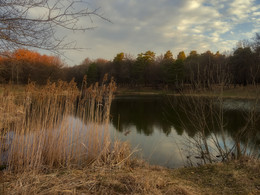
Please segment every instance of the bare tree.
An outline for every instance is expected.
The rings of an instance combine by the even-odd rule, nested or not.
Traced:
[[[94,28],[92,24],[93,22],[92,17],[97,17],[106,20],[98,11],[98,9],[89,10],[89,6],[85,0],[0,0],[0,52],[16,49],[19,47],[30,47],[48,50],[55,52],[65,49],[73,49],[77,48],[75,41],[71,42],[65,40],[66,36],[67,35],[61,35],[60,30],[63,30],[62,34],[66,31],[85,31]],[[91,23],[91,27],[87,25]]]

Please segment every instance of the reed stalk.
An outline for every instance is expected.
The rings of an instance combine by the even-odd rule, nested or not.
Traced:
[[[0,166],[6,166],[7,170],[18,172],[29,170],[33,170],[37,171],[61,167],[68,167],[75,166],[80,167],[96,163],[100,164],[105,163],[116,164],[128,155],[130,151],[128,144],[123,144],[119,146],[117,142],[111,144],[108,130],[110,107],[116,86],[112,79],[109,83],[106,77],[100,86],[98,83],[87,87],[86,76],[83,81],[80,91],[73,80],[69,83],[62,81],[55,83],[48,81],[46,85],[40,87],[30,82],[22,93],[15,93],[8,89],[12,86],[7,86],[0,95],[0,131]]]

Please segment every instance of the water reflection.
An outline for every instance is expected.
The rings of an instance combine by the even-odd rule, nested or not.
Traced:
[[[113,100],[111,107],[112,124],[118,131],[122,132],[128,130],[130,126],[134,125],[136,127],[136,131],[141,134],[144,134],[148,136],[153,134],[155,129],[162,131],[167,135],[171,133],[172,122],[168,120],[166,116],[169,110],[165,110],[167,107],[167,103],[166,99],[157,97],[149,96],[144,96],[136,97],[130,96],[132,97],[118,97]]]
[[[193,138],[198,133],[196,127],[196,118],[192,118],[188,113],[187,110],[193,112],[194,107],[183,104],[183,99],[164,96],[125,96],[123,97],[117,97],[113,100],[111,108],[111,114],[112,118],[111,123],[111,131],[115,131],[119,132],[118,137],[122,140],[127,140],[134,146],[138,145],[143,152],[143,155],[145,159],[150,161],[150,163],[164,165],[171,167],[178,167],[184,164],[185,158],[181,156],[182,150],[189,150],[187,144],[184,149],[181,144],[186,142],[188,138]],[[228,145],[231,147],[237,137],[237,132],[246,126],[247,126],[246,131],[251,132],[245,134],[239,138],[241,142],[250,146],[259,148],[260,140],[260,122],[259,118],[256,119],[254,124],[248,126],[249,107],[254,104],[244,100],[225,100],[224,105],[223,113],[224,127],[224,135]],[[208,129],[205,133],[209,140],[213,132],[217,136],[221,136],[220,128],[217,123],[217,119],[211,116],[219,108],[217,102],[212,112],[207,112],[207,106],[204,108],[205,110]],[[219,144],[223,146],[223,142],[221,139]],[[200,101],[209,101],[206,99],[200,99]],[[248,131],[253,126],[254,131]],[[249,142],[247,142],[247,136],[250,136]],[[207,105],[207,102],[203,102]]]
[[[120,132],[125,132],[129,130],[131,126],[135,126],[136,130],[139,134],[143,134],[147,136],[152,136],[155,130],[163,132],[167,137],[171,132],[172,130],[177,132],[178,135],[183,135],[184,131],[189,137],[194,137],[197,132],[192,124],[188,114],[183,111],[188,108],[183,108],[183,105],[180,105],[180,98],[176,97],[175,98],[164,96],[124,96],[122,97],[117,97],[113,100],[111,108],[111,114],[112,118],[111,122],[115,128]],[[224,105],[224,129],[230,136],[234,136],[238,130],[244,127],[248,121],[247,116],[248,102],[244,100],[225,100]],[[213,121],[208,121],[211,131],[211,132],[205,132],[209,134],[215,130],[217,134],[219,129],[218,129]],[[258,117],[255,122],[255,127],[259,133],[260,127],[260,121]],[[183,128],[183,123],[185,123],[185,128]]]
[[[192,153],[193,148],[187,140],[195,137],[198,133],[196,127],[196,117],[191,117],[187,111],[193,113],[194,105],[185,104],[181,98],[162,96],[123,96],[114,98],[111,107],[111,120],[109,128],[112,139],[117,138],[123,141],[129,141],[133,148],[137,146],[140,150],[139,155],[152,164],[161,165],[173,168],[183,166],[186,162],[186,153]],[[249,108],[253,103],[248,101],[240,100],[225,100],[224,105],[224,113],[223,118],[224,122],[224,135],[226,143],[231,148],[237,136],[237,131],[246,126],[248,121]],[[219,109],[217,101],[204,99],[199,98],[199,101],[204,101],[206,117],[208,127],[205,133],[210,147],[215,148],[211,137],[212,133],[219,137],[219,143],[222,148],[224,143],[221,138],[222,134],[215,118],[210,115]],[[259,152],[260,136],[260,121],[258,117],[254,124],[254,130],[240,138],[241,143],[246,144],[253,148],[257,146]],[[213,101],[214,105],[213,111],[209,112],[207,105],[212,105],[212,103],[206,101]],[[250,136],[249,142],[247,142],[247,136]],[[248,125],[248,129],[253,127]],[[83,123],[88,124],[87,120]]]

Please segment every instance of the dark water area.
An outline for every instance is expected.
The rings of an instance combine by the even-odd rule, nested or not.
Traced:
[[[150,96],[152,95],[142,96],[119,96],[114,99],[111,106],[111,117],[110,130],[112,138],[115,137],[123,141],[128,141],[132,147],[138,147],[140,150],[139,154],[146,160],[153,164],[165,166],[172,168],[181,167],[185,165],[187,161],[186,157],[189,150],[192,151],[193,147],[188,140],[192,140],[197,134],[196,124],[199,123],[198,118],[192,115],[196,106],[184,102],[180,97],[158,96]],[[234,100],[228,99],[223,101],[223,128],[226,144],[230,147],[232,147],[238,131],[245,127],[252,128],[248,123],[249,113],[254,105],[254,102],[247,100]],[[260,122],[259,118],[255,118],[254,127],[254,132],[249,134],[245,134],[239,139],[243,145],[245,137],[250,136],[248,145],[258,152],[260,147]],[[209,130],[205,132],[209,142],[209,145],[212,144],[212,149],[214,144],[209,141],[212,134],[219,136],[220,145],[223,146],[220,129],[216,121],[211,118],[207,123]],[[218,101],[212,100],[209,104],[213,104],[212,113],[219,110]],[[210,115],[207,110],[209,108],[205,107],[205,114]],[[255,111],[260,111],[258,107]]]
[[[168,96],[136,95],[135,96],[117,96],[113,99],[110,112],[110,122],[108,128],[112,141],[116,139],[129,142],[132,148],[137,148],[138,150],[135,155],[147,161],[151,164],[174,168],[182,167],[186,165],[190,165],[191,160],[196,163],[201,163],[202,159],[197,159],[195,154],[194,141],[201,141],[198,137],[199,133],[198,128],[200,124],[206,124],[204,133],[208,144],[215,156],[219,154],[215,151],[216,147],[213,137],[218,140],[218,144],[223,149],[225,145],[229,148],[233,148],[237,139],[242,147],[247,146],[246,152],[252,152],[260,157],[260,106],[252,100],[226,99],[222,102],[218,99],[200,98],[188,98]],[[107,132],[107,125],[100,123],[90,123],[86,117],[83,121],[81,116],[75,115],[64,116],[60,112],[62,120],[56,126],[53,136],[58,138],[60,134],[64,134],[71,136],[68,145],[86,143],[89,141],[84,138],[94,139],[92,136],[97,134],[95,130],[100,129],[98,138],[104,138],[103,132]],[[30,141],[38,135],[33,133],[25,136],[27,136]],[[4,161],[8,151],[5,151],[0,157]],[[7,136],[12,140],[12,131]],[[223,126],[218,125],[221,118]],[[220,111],[223,111],[223,116],[219,116]],[[243,131],[243,134],[238,135],[238,131]]]

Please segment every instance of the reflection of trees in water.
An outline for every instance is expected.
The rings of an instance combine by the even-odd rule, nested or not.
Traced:
[[[168,136],[171,132],[173,127],[180,136],[185,132],[189,137],[194,137],[197,133],[194,124],[196,124],[196,121],[192,121],[193,119],[188,114],[183,111],[183,103],[181,106],[179,97],[172,98],[162,97],[146,97],[142,96],[140,97],[134,97],[120,98],[114,99],[111,107],[112,123],[115,128],[116,129],[121,132],[129,130],[128,128],[133,125],[135,126],[138,133],[142,133],[146,135],[152,135],[155,128],[163,131]],[[224,110],[224,129],[227,135],[233,138],[237,135],[237,131],[243,127],[244,127],[247,121],[245,115],[246,117],[246,111],[240,110]],[[207,107],[205,107],[207,114],[207,123],[209,131],[204,132],[208,136],[213,132],[217,135],[221,134],[215,118],[211,116],[212,112],[210,113],[207,109]],[[246,136],[252,136],[251,141],[258,143],[260,142],[258,133],[259,133],[260,121],[256,121],[255,130],[253,134]],[[217,104],[213,109],[218,109]],[[185,123],[185,128],[183,127],[182,123]],[[192,109],[187,106],[186,110],[187,109]],[[241,140],[243,143],[243,136]],[[251,128],[250,126],[247,128]]]
[[[198,98],[200,99],[197,103],[204,106],[196,113],[194,109],[195,109],[196,105],[190,104],[190,102],[185,105],[185,101],[190,101],[189,98],[184,100],[180,97],[176,97],[171,100],[172,107],[174,110],[172,115],[172,119],[173,125],[176,129],[176,122],[178,123],[178,127],[186,132],[189,136],[193,138],[196,134],[196,129],[198,129],[196,126],[199,121],[195,121],[203,118],[199,116],[194,118],[194,112],[199,115],[205,115],[205,136],[208,137],[213,133],[218,136],[221,136],[221,131],[220,114],[220,110],[223,109],[223,120],[225,136],[232,137],[234,141],[238,137],[238,132],[244,129],[243,135],[239,137],[240,142],[248,144],[247,143],[249,139],[249,144],[259,145],[260,141],[259,137],[260,129],[260,122],[259,113],[251,113],[254,108],[246,107],[236,107],[229,109],[221,108],[216,99],[210,98]],[[251,120],[250,117],[254,116],[255,120]],[[245,100],[244,104],[246,105],[249,102]],[[181,122],[175,118],[176,117],[181,120]],[[253,107],[254,102],[251,102]]]
[[[112,124],[117,130],[121,132],[126,131],[129,126],[134,125],[138,133],[143,133],[146,135],[152,135],[155,127],[163,131],[166,135],[170,134],[171,130],[172,124],[171,122],[167,120],[166,116],[167,108],[167,98],[149,97],[143,97],[137,98],[133,97],[126,98],[128,99],[122,98],[114,99],[111,106]]]
[[[180,136],[185,132],[192,138],[196,133],[193,127],[189,122],[188,118],[179,106],[177,101],[171,100],[167,97],[134,97],[124,98],[120,99],[120,98],[114,100],[111,107],[112,123],[117,130],[121,132],[126,131],[129,126],[134,125],[138,133],[143,133],[148,136],[153,134],[155,128],[163,131],[167,135],[169,135],[173,127]],[[185,129],[182,124],[183,122],[187,124]],[[183,120],[179,120],[180,117]]]

